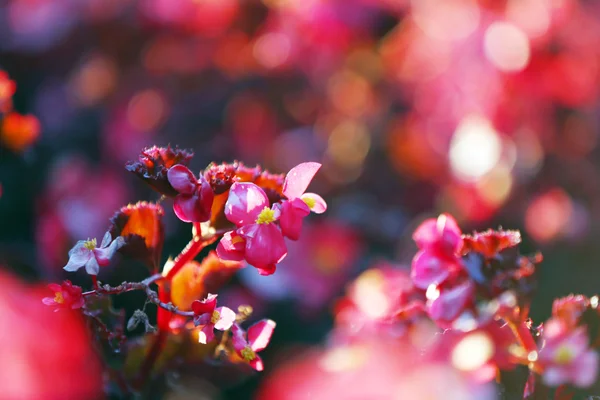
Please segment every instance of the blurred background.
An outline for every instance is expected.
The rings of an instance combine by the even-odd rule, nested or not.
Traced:
[[[549,317],[552,299],[573,292],[596,293],[600,262],[600,177],[599,128],[600,2],[580,0],[25,0],[5,0],[0,3],[0,66],[17,85],[13,101],[16,112],[35,115],[40,121],[39,134],[11,128],[5,118],[0,137],[0,265],[23,278],[35,282],[63,280],[68,251],[77,240],[102,236],[113,213],[126,203],[160,197],[123,168],[144,146],[170,144],[195,150],[192,169],[196,173],[212,162],[240,160],[281,174],[302,161],[318,161],[324,165],[310,189],[329,201],[328,213],[309,219],[302,240],[290,245],[290,254],[274,276],[259,277],[254,269],[245,269],[221,292],[227,303],[253,305],[257,318],[267,316],[279,322],[272,347],[265,352],[267,371],[221,393],[224,398],[251,398],[256,389],[294,348],[323,341],[332,325],[333,302],[362,270],[384,260],[408,267],[415,250],[410,234],[420,221],[439,212],[452,212],[465,232],[500,227],[522,230],[525,253],[541,250],[545,256],[532,315],[537,321]],[[166,239],[163,260],[179,251],[189,239],[189,226],[177,220],[167,205],[165,209]],[[142,279],[148,272],[135,266],[123,271],[107,270],[105,280]],[[116,302],[131,313],[141,298],[133,296]]]

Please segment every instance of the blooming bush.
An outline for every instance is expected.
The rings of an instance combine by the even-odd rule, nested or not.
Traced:
[[[600,214],[600,118],[600,2],[579,0],[3,0],[0,5],[0,313],[3,318],[0,363],[0,399],[191,398],[227,399],[264,398],[416,399],[425,398],[488,399],[590,399],[600,394],[597,372],[598,330],[597,309]]]
[[[318,163],[302,163],[291,170],[286,177],[271,174],[258,168],[250,169],[240,163],[211,165],[196,178],[186,165],[192,157],[192,152],[179,149],[153,147],[142,151],[138,161],[127,163],[127,169],[141,178],[165,198],[173,197],[173,211],[180,220],[191,224],[192,238],[186,247],[159,272],[157,262],[164,237],[162,222],[163,210],[161,204],[141,202],[124,207],[116,213],[100,245],[96,239],[79,240],[70,251],[66,271],[75,272],[83,268],[91,278],[91,290],[86,291],[67,280],[60,284],[49,284],[51,295],[40,300],[55,311],[77,313],[87,319],[99,342],[118,352],[128,352],[125,330],[133,330],[142,325],[152,343],[140,362],[138,370],[125,377],[123,371],[115,370],[113,376],[119,376],[115,383],[122,395],[141,391],[153,372],[162,372],[156,365],[171,336],[196,335],[198,343],[211,347],[201,359],[206,357],[232,363],[243,363],[260,372],[264,367],[262,359],[256,354],[267,347],[276,325],[271,319],[263,319],[245,330],[241,324],[252,315],[251,305],[237,305],[237,313],[227,306],[217,307],[217,294],[208,293],[207,287],[213,275],[229,270],[224,279],[245,263],[256,268],[259,275],[272,275],[287,253],[284,235],[293,240],[299,239],[303,220],[311,210],[322,214],[328,206],[318,194],[304,193],[320,167]],[[102,267],[108,266],[117,252],[142,260],[156,273],[139,282],[124,282],[117,286],[105,285],[97,279]],[[121,314],[101,304],[111,296],[137,290],[143,291],[147,297],[146,304],[153,303],[158,307],[156,328],[152,325],[143,309],[136,310],[125,326]],[[220,238],[216,253],[219,260],[208,273],[210,254],[199,267],[204,275],[190,286],[184,275],[200,252]],[[215,193],[226,197],[224,204],[215,202]],[[228,222],[222,227],[216,222],[222,220],[222,213]],[[176,299],[193,298],[191,302]],[[226,266],[225,262],[234,262],[232,266]],[[276,200],[271,201],[266,191]]]

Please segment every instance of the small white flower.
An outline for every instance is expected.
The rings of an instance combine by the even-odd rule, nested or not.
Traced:
[[[69,251],[69,260],[67,264],[63,269],[73,272],[85,266],[87,273],[91,275],[97,275],[99,272],[99,267],[108,265],[115,252],[125,244],[123,237],[119,236],[113,241],[110,232],[106,232],[99,248],[95,239],[85,241],[81,240]]]

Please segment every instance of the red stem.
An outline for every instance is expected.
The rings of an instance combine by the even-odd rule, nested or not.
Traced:
[[[170,282],[174,276],[190,261],[196,257],[202,249],[211,244],[216,240],[216,235],[214,235],[208,239],[204,239],[201,235],[201,227],[200,223],[193,223],[195,234],[187,245],[175,259],[173,265],[166,274],[165,279]]]
[[[537,350],[537,345],[526,322],[522,321],[516,323],[510,320],[507,320],[507,323],[510,327],[512,331],[519,343],[527,353],[530,353]]]

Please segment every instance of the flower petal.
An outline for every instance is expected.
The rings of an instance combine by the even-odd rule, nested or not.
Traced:
[[[57,303],[55,302],[53,297],[44,297],[42,300],[43,304],[50,306],[57,305]]]
[[[85,241],[78,241],[76,245],[69,251],[69,259],[68,263],[64,268],[65,270],[73,272],[84,266],[93,255],[92,251],[88,249],[84,246]]]
[[[290,170],[286,176],[283,186],[283,194],[290,200],[300,197],[306,190],[314,176],[321,167],[321,163],[311,162],[307,162],[298,165]]]
[[[317,213],[315,214],[320,214],[324,213],[327,209],[327,204],[323,198],[319,195],[314,193],[305,193],[300,197],[304,200],[305,199],[310,199],[315,202],[314,203],[313,207],[312,205],[311,211]]]
[[[91,275],[98,275],[99,271],[99,264],[95,257],[90,257],[90,259],[86,262],[85,267],[87,273]]]
[[[55,293],[57,292],[61,292],[62,290],[62,286],[58,284],[54,283],[52,283],[48,285],[48,287],[51,291]],[[68,282],[67,280],[66,282]]]
[[[452,270],[458,268],[456,265],[456,261],[443,257],[442,255],[432,251],[420,250],[414,257],[411,266],[411,277],[415,286],[421,289],[427,289],[432,284],[439,284],[445,281],[450,275]]]
[[[574,361],[575,365],[573,371],[573,385],[580,387],[588,387],[595,383],[598,372],[598,354],[593,350],[588,350]]]
[[[232,344],[238,355],[248,344],[245,338],[245,331],[236,323],[234,323],[231,328],[232,336]]]
[[[230,261],[242,261],[244,257],[246,241],[244,238],[233,231],[229,231],[224,234],[216,248],[217,255],[221,260]]]
[[[93,250],[94,255],[97,261],[100,266],[105,266],[109,264],[111,259],[116,251],[122,247],[126,243],[123,237],[119,236],[107,247],[101,248],[97,248]]]
[[[193,194],[198,184],[196,179],[193,173],[186,167],[183,165],[179,164],[170,168],[167,173],[167,177],[169,182],[174,189],[181,194],[186,194],[188,195]]]
[[[285,201],[280,205],[281,214],[279,220],[280,227],[283,235],[292,240],[298,240],[301,234],[303,218],[305,218],[310,212],[310,208],[299,197],[291,201]]]
[[[227,201],[225,205],[225,214],[228,220],[239,227],[254,223],[260,213],[265,207],[269,207],[269,202],[267,196],[263,190],[255,184],[246,182],[236,182],[231,187]]]
[[[287,250],[283,236],[280,230],[272,223],[258,225],[255,236],[246,240],[246,247],[245,258],[248,263],[257,268],[265,268],[271,265],[280,262],[287,254]]]
[[[247,335],[249,344],[253,351],[257,352],[261,351],[266,348],[272,336],[276,323],[272,320],[268,319],[264,319],[249,327]]]
[[[259,275],[266,276],[268,276],[274,274],[276,270],[276,264],[271,264],[266,266],[260,267],[256,267],[256,268],[258,271]]]
[[[210,323],[206,325],[202,327],[202,328],[199,332],[199,342],[203,344],[206,344],[214,339],[215,335],[214,334],[214,325]]]
[[[259,371],[263,371],[264,367],[263,362],[260,356],[256,355],[254,359],[248,363],[254,370],[261,372]]]
[[[112,237],[110,231],[107,231],[104,236],[100,246],[100,248],[104,248],[107,247],[110,243],[112,239]]]
[[[198,213],[197,208],[197,203],[198,197],[194,195],[185,194],[181,194],[175,197],[173,205],[173,210],[176,215],[181,221],[186,222],[200,222],[200,220],[203,216]]]
[[[209,293],[205,299],[201,301],[195,300],[192,304],[192,310],[195,315],[199,316],[208,313],[212,313],[215,309],[218,295]]]
[[[430,318],[434,320],[440,326],[451,323],[461,314],[472,301],[474,296],[474,286],[471,281],[467,281],[450,289],[443,290],[441,294],[428,305]]]
[[[220,307],[215,310],[219,312],[220,317],[218,321],[214,324],[215,329],[219,330],[224,331],[228,330],[232,326],[236,319],[236,313],[228,307]]]
[[[446,254],[453,254],[459,250],[462,245],[461,231],[455,219],[450,214],[442,214],[436,219],[428,219],[421,224],[413,233],[413,239],[420,249],[427,249],[434,248]]]

